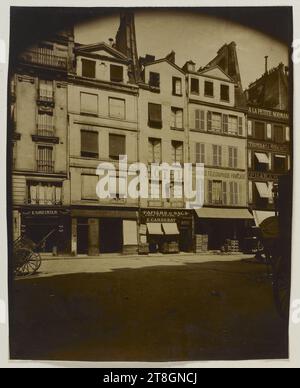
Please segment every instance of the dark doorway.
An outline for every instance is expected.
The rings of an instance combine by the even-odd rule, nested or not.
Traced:
[[[88,252],[88,219],[86,218],[79,218],[77,221],[77,250],[78,254],[87,254]]]
[[[39,245],[45,237],[53,230],[55,231],[40,245],[38,252],[52,252],[54,247],[58,247],[59,242],[58,235],[58,228],[57,221],[46,223],[43,221],[36,221],[28,226],[27,224],[26,231],[26,236],[33,241]]]
[[[122,252],[123,244],[123,223],[122,219],[114,219],[104,218],[100,220],[99,235],[100,249],[100,253],[118,253]]]

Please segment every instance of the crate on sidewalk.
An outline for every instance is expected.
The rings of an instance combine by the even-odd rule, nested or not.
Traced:
[[[207,252],[208,250],[208,235],[195,235],[195,249],[196,253],[200,253]]]
[[[222,246],[222,251],[228,253],[236,253],[240,252],[240,250],[239,241],[237,240],[226,239],[223,248]]]

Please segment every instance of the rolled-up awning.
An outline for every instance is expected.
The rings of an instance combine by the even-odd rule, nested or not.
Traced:
[[[197,216],[200,218],[224,219],[242,219],[246,220],[249,219],[253,219],[253,217],[251,213],[250,213],[248,209],[234,209],[212,208],[202,208],[200,209],[196,209]]]
[[[258,159],[259,163],[268,164],[269,164],[269,159],[267,155],[268,154],[262,153],[255,153],[256,158]]]
[[[257,189],[261,198],[271,198],[272,194],[269,188],[267,183],[257,182],[255,182]]]
[[[178,235],[180,234],[176,223],[162,223],[163,229],[166,235]]]
[[[273,217],[275,216],[275,212],[269,211],[260,211],[254,210],[253,213],[255,221],[256,226],[258,226],[265,220],[271,217]]]
[[[147,223],[148,234],[149,233],[151,235],[163,235],[162,227],[161,223]]]

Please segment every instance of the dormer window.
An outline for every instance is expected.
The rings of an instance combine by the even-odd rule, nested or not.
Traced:
[[[222,101],[229,102],[230,98],[229,97],[229,86],[227,85],[221,85],[220,93],[220,97]]]
[[[82,59],[82,75],[83,77],[92,78],[96,78],[96,62],[92,60],[84,59]]]
[[[123,67],[118,65],[110,65],[110,80],[113,82],[123,82]]]
[[[205,81],[205,96],[210,97],[214,97],[214,86],[213,82],[209,81]]]
[[[153,87],[159,88],[160,86],[160,74],[155,72],[150,72],[149,75],[149,85]]]

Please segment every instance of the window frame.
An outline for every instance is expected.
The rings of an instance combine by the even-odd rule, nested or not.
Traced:
[[[228,102],[229,104],[230,100],[230,89],[229,85],[225,84],[221,84],[220,87],[220,100],[223,102]],[[224,87],[225,89],[226,87],[227,93],[228,98],[223,98],[222,92]]]
[[[85,130],[84,128],[80,130],[80,137],[81,135],[80,142],[80,155],[82,158],[97,159],[95,160],[99,159],[99,134],[97,131],[86,129]],[[95,142],[97,145],[97,153],[95,152],[83,151],[82,148],[82,143],[83,133],[90,133],[95,134],[97,138],[97,142]]]
[[[81,76],[86,78],[95,79],[96,77],[96,60],[85,58],[81,58]],[[93,72],[92,72],[94,76],[84,75],[84,61],[85,63],[90,62],[88,63],[93,64]]]
[[[214,98],[215,94],[214,93],[214,82],[212,81],[205,80],[204,83],[204,95],[205,97]],[[207,93],[207,88],[209,84],[212,88],[212,94]]]

